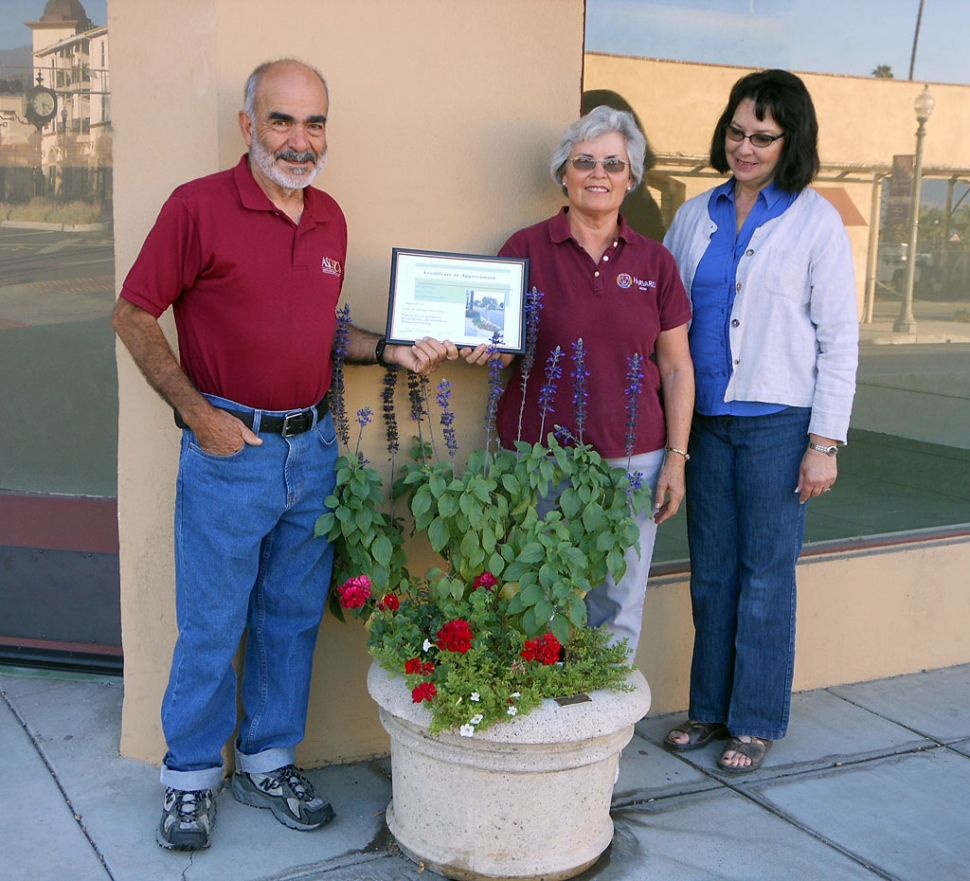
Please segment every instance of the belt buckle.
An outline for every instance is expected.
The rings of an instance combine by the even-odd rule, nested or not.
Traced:
[[[303,433],[309,429],[312,423],[312,413],[309,411],[299,411],[285,415],[283,420],[283,424],[281,432],[282,437],[286,438]]]

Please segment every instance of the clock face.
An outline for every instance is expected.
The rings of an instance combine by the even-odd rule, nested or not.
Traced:
[[[32,109],[37,116],[41,118],[48,118],[54,116],[56,102],[54,94],[48,90],[44,89],[39,89],[34,92],[30,99],[30,104]]]

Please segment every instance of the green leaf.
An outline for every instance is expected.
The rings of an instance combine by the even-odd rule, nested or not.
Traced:
[[[371,552],[376,562],[383,567],[389,567],[393,550],[393,545],[389,538],[385,536],[378,536],[371,546]]]

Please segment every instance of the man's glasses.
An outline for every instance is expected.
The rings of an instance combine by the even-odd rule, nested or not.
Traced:
[[[748,135],[741,129],[733,125],[729,124],[726,130],[726,135],[729,140],[736,142],[741,142],[748,139],[753,147],[765,148],[770,146],[777,140],[784,137],[784,133],[773,135],[762,133],[755,133]]]
[[[589,156],[582,156],[573,157],[569,160],[573,166],[578,171],[591,171],[595,168],[597,164],[601,164],[605,173],[610,174],[620,174],[625,170],[628,164],[626,161],[612,157],[600,160]]]

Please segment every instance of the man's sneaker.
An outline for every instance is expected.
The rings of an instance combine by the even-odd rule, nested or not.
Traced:
[[[162,815],[156,833],[156,841],[162,848],[178,850],[196,850],[209,848],[211,842],[211,831],[215,823],[216,809],[215,798],[217,790],[209,789],[197,791],[184,791],[167,787],[165,795]]]
[[[244,804],[260,808],[268,808],[280,822],[290,828],[305,831],[313,830],[330,822],[335,815],[331,805],[321,797],[316,796],[313,786],[300,770],[292,764],[265,774],[236,771],[232,780],[232,791],[235,798]]]

